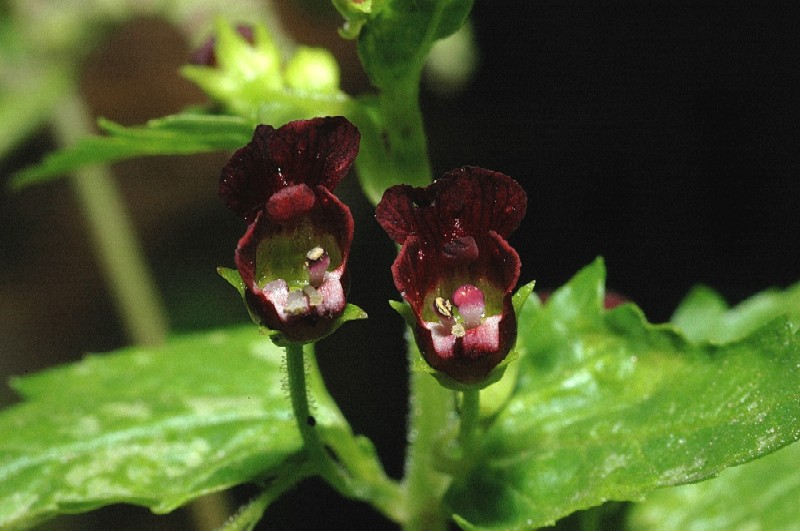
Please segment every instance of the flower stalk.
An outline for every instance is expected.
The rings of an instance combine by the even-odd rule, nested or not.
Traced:
[[[458,440],[462,455],[462,459],[466,460],[470,460],[470,455],[475,448],[476,438],[478,434],[478,430],[480,417],[480,390],[475,388],[468,388],[461,392],[460,424]]]
[[[288,382],[292,407],[303,442],[304,448],[311,460],[320,463],[325,462],[325,451],[318,432],[315,428],[316,422],[310,412],[308,398],[303,343],[291,342],[286,347],[286,362]]]
[[[446,530],[449,517],[442,506],[442,499],[452,478],[440,470],[436,463],[437,449],[449,431],[453,429],[454,418],[451,412],[451,392],[443,387],[427,373],[414,370],[414,361],[417,356],[413,342],[409,341],[410,378],[409,419],[409,429],[405,476],[403,485],[407,495],[407,504],[408,518],[404,526],[407,531]]]
[[[286,366],[289,392],[293,411],[302,440],[308,469],[307,475],[319,475],[333,488],[345,497],[369,502],[391,520],[397,523],[404,522],[407,518],[405,493],[395,481],[387,477],[375,455],[364,451],[357,438],[350,433],[342,434],[344,438],[334,437],[323,439],[324,432],[320,428],[309,407],[307,371],[319,378],[312,349],[305,349],[302,343],[293,342],[286,345]]]

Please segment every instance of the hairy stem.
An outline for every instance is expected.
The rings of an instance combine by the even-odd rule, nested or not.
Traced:
[[[235,514],[230,517],[217,531],[251,531],[262,518],[267,507],[284,493],[293,487],[298,481],[312,474],[310,467],[307,463],[302,463],[290,468],[283,474],[272,480],[261,493],[245,505]]]
[[[448,517],[442,508],[442,499],[450,481],[450,476],[441,472],[436,462],[437,450],[454,427],[454,418],[452,414],[452,393],[444,388],[429,374],[416,371],[413,369],[415,357],[419,355],[412,340],[409,346],[410,375],[409,430],[409,443],[406,456],[406,471],[404,483],[406,489],[408,519],[403,529],[410,530],[446,530]]]
[[[303,442],[305,451],[309,454],[310,460],[321,465],[326,461],[326,454],[318,432],[315,428],[316,421],[310,413],[308,399],[305,364],[303,347],[302,343],[290,343],[286,348],[286,360],[291,403],[296,420]]]
[[[293,343],[286,347],[288,382],[292,406],[308,462],[313,474],[319,475],[343,496],[368,502],[394,522],[400,523],[406,520],[405,503],[405,494],[398,484],[386,475],[368,440],[354,436],[349,430],[333,430],[327,434],[323,426],[318,426],[309,409],[308,392],[308,380],[321,380],[312,351],[304,352],[303,345]],[[304,355],[310,356],[306,361]],[[325,392],[323,385],[321,392]]]

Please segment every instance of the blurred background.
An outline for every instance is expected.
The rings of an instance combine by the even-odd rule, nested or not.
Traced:
[[[768,287],[783,287],[800,280],[800,37],[788,3],[772,2],[744,9],[724,5],[665,2],[520,1],[476,2],[468,33],[455,46],[438,50],[421,92],[435,174],[469,163],[504,172],[519,180],[529,195],[529,213],[512,240],[523,260],[522,281],[537,280],[537,290],[556,288],[599,254],[606,258],[609,287],[638,303],[652,321],[665,321],[692,284],[703,283],[718,289],[731,304]],[[130,343],[98,267],[84,220],[67,179],[13,193],[3,187],[0,198],[0,381],[80,358],[84,353],[112,350]],[[216,199],[216,182],[228,153],[201,156],[137,159],[113,167],[166,306],[172,331],[182,332],[248,321],[239,298],[214,272],[217,265],[233,266],[233,249],[245,226]],[[402,475],[406,404],[406,373],[401,320],[385,302],[396,297],[389,269],[395,250],[373,219],[372,207],[361,195],[355,178],[348,178],[339,193],[357,216],[350,299],[370,313],[369,321],[353,323],[320,345],[318,357],[327,383],[356,431],[373,438],[391,476]],[[93,113],[129,126],[206,101],[201,92],[177,73],[194,46],[174,27],[156,17],[139,17],[111,25],[80,62],[80,87]],[[261,529],[392,528],[378,516],[359,504],[340,500],[323,485],[310,480],[269,509]],[[355,43],[338,38],[339,16],[325,0],[274,3],[273,12],[288,35],[299,43],[330,48],[341,62],[343,89],[354,95],[371,90],[355,55]],[[62,518],[41,529],[190,529],[190,519],[184,511],[157,517],[142,509],[117,506],[86,515]],[[42,126],[0,162],[3,185],[13,171],[35,162],[55,146],[49,130]],[[13,404],[14,393],[0,385],[0,405]],[[241,502],[252,492],[243,487],[234,493]]]

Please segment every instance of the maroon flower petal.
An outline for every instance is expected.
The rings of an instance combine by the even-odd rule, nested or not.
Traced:
[[[345,310],[348,282],[347,267],[354,229],[353,219],[349,209],[331,192],[349,170],[358,152],[359,134],[356,128],[341,116],[292,122],[278,129],[263,124],[256,128],[252,141],[235,153],[221,173],[219,195],[225,204],[248,222],[248,227],[236,250],[235,261],[244,286],[244,297],[253,318],[265,326],[280,333],[279,341],[306,342],[315,341],[328,333]]]
[[[279,223],[286,222],[297,216],[303,215],[312,209],[316,201],[316,198],[313,190],[305,184],[290,185],[278,191],[269,197],[265,208],[268,216],[273,220]]]
[[[426,302],[436,290],[442,290],[438,295],[450,298],[453,294],[446,292],[466,283],[489,285],[501,296],[509,296],[518,281],[521,269],[521,261],[517,252],[498,234],[493,232],[482,239],[481,252],[480,257],[464,267],[455,269],[444,267],[440,254],[426,245],[416,236],[411,236],[406,240],[392,266],[393,278],[397,289],[420,318],[426,308]]]
[[[291,122],[276,130],[270,142],[269,149],[275,164],[288,183],[305,183],[310,186],[321,185],[332,191],[347,174],[355,159],[359,149],[360,135],[356,127],[343,117],[328,117],[309,120]]]
[[[224,204],[250,224],[271,196],[290,185],[306,184],[311,187],[321,185],[332,191],[350,169],[358,152],[360,136],[357,129],[342,116],[290,122],[277,130],[267,125],[259,125],[256,129],[252,141],[235,153],[222,171],[219,184],[219,195]],[[284,212],[284,218],[291,215]]]
[[[436,328],[417,325],[414,330],[415,339],[421,352],[429,365],[434,369],[444,373],[456,381],[467,384],[476,384],[482,382],[497,365],[505,358],[516,342],[517,324],[510,299],[500,315],[486,320],[489,321],[480,327],[466,331],[466,335],[462,338],[449,337],[437,332]]]

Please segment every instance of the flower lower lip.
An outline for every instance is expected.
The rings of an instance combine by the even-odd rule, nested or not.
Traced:
[[[456,342],[460,341],[466,350],[483,351],[492,351],[497,349],[500,343],[499,327],[501,316],[496,315],[485,318],[479,326],[471,329],[465,330],[463,335],[459,336],[453,333],[451,329],[439,322],[425,322],[424,327],[431,332],[431,338],[438,354],[448,358],[454,354]]]

